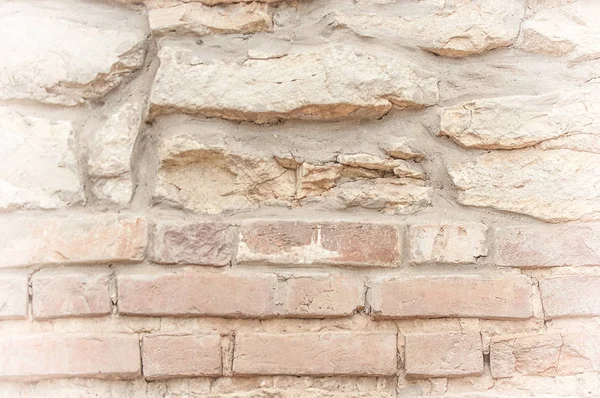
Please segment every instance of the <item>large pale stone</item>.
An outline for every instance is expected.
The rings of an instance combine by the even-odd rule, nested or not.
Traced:
[[[444,109],[442,113],[440,134],[450,137],[465,147],[492,149],[507,149],[522,148],[539,144],[542,149],[570,149],[585,152],[600,153],[600,85],[595,84],[579,90],[553,93],[539,96],[512,96],[472,100]]]
[[[27,99],[69,106],[77,105],[88,99],[95,99],[103,96],[115,87],[126,77],[141,67],[145,55],[147,34],[143,20],[131,12],[95,2],[89,3],[68,0],[57,2],[43,1],[32,2],[19,1],[3,2],[0,6],[0,36],[5,38],[0,44],[0,52],[5,55],[0,60],[0,100]]]
[[[204,5],[200,3],[184,3],[177,1],[158,3],[156,8],[150,8],[148,12],[150,27],[155,35],[163,35],[168,33],[179,34],[194,34],[199,36],[228,33],[251,33],[272,30],[272,21],[268,5],[259,3],[246,3],[226,5],[222,7],[213,7]]]
[[[591,221],[600,219],[600,174],[598,170],[600,163],[600,155],[566,150],[555,150],[541,151],[530,149],[516,151],[507,151],[487,153],[479,156],[473,161],[453,163],[448,168],[452,180],[459,192],[458,201],[466,205],[485,207],[525,214],[550,222],[560,222],[576,220]]]
[[[88,168],[88,174],[93,180],[93,191],[96,197],[115,203],[127,203],[131,197],[132,193],[131,168],[131,161],[135,142],[141,127],[142,119],[142,108],[140,103],[136,101],[126,103],[117,109],[99,129],[93,132],[89,145]]]
[[[403,13],[399,15],[390,15],[386,13],[371,13],[367,14],[336,12],[333,17],[336,26],[350,29],[359,35],[382,40],[392,40],[401,45],[418,46],[426,50],[443,56],[460,57],[476,54],[496,48],[509,46],[516,41],[521,21],[524,15],[524,6],[522,1],[516,0],[495,1],[491,0],[454,0],[441,2],[428,0],[421,7],[428,10],[415,15]]]
[[[160,64],[151,95],[151,113],[155,116],[159,114],[179,112],[238,120],[247,120],[259,123],[272,122],[281,119],[303,119],[336,120],[348,117],[355,118],[378,118],[385,114],[394,106],[402,108],[418,108],[435,104],[438,99],[437,79],[430,74],[399,60],[359,52],[347,47],[333,46],[316,49],[312,52],[292,53],[277,58],[259,59],[250,59],[243,61],[205,61],[191,50],[166,44],[159,52]]]
[[[555,56],[567,56],[571,62],[578,62],[600,58],[600,26],[597,22],[600,18],[600,3],[594,0],[581,0],[557,7],[543,7],[531,18],[523,22],[522,29],[522,34],[517,44],[521,49],[530,52]]]
[[[0,210],[24,208],[56,208],[81,202],[84,198],[77,171],[75,152],[74,131],[71,122],[64,120],[51,120],[25,115],[20,112],[0,107],[0,157],[2,164],[0,171]]]

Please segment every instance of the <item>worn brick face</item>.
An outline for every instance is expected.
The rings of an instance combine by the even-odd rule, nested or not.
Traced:
[[[375,279],[372,284],[371,295],[371,305],[374,316],[378,318],[423,318],[468,317],[496,319],[520,319],[532,317],[532,306],[530,300],[532,289],[530,280],[525,276],[506,276],[496,278],[488,278],[469,276],[453,276],[401,278],[380,277]]]
[[[274,296],[276,290],[277,278],[274,274],[258,275],[251,274],[199,273],[190,271],[123,275],[118,275],[119,312],[124,315],[163,316],[189,316],[196,315],[234,317],[253,317],[258,318],[276,315]]]
[[[337,223],[323,222],[281,221],[276,222],[255,221],[242,224],[237,258],[239,263],[257,263],[297,265],[325,264],[361,266],[397,266],[400,256],[398,229],[394,225],[341,222]]]
[[[407,377],[418,378],[471,376],[483,374],[483,356],[481,338],[479,332],[449,332],[434,334],[409,334],[405,336],[405,369]]]
[[[600,227],[593,224],[579,225],[553,227],[527,226],[511,226],[496,229],[496,263],[503,266],[530,267],[575,266],[600,265]]]
[[[396,371],[396,334],[387,332],[321,332],[317,333],[300,333],[278,334],[260,333],[236,335],[236,346],[233,367],[234,374],[239,375],[342,375],[393,375]]]
[[[0,319],[21,319],[27,317],[28,293],[28,278],[26,272],[20,272],[16,273],[12,272],[4,272],[0,274]]]
[[[171,264],[188,264],[222,266],[231,264],[236,237],[234,228],[226,224],[219,223],[201,222],[192,223],[186,222],[159,222],[154,227],[152,243],[152,260],[158,263]]]
[[[487,227],[480,223],[466,223],[464,224],[422,224],[409,226],[409,256],[411,263],[417,264],[428,263],[472,263],[476,262],[477,258],[487,256],[487,248],[486,235]]]
[[[184,377],[207,376],[220,376],[222,371],[220,335],[148,335],[143,338],[142,356],[143,360],[143,370],[145,378],[150,380]]]
[[[32,302],[33,316],[38,319],[51,318],[84,316],[97,316],[109,314],[111,310],[111,303],[109,295],[109,277],[110,273],[109,269],[67,268],[65,269],[48,269],[35,273],[32,278],[32,284],[33,298]]]
[[[147,243],[147,223],[143,218],[110,216],[73,216],[65,218],[13,218],[0,220],[0,267],[13,267],[48,264],[69,264],[121,262],[134,262],[142,260]]]
[[[539,283],[544,311],[545,315],[547,319],[566,317],[581,317],[600,316],[600,277],[596,276],[558,276],[541,279]]]
[[[0,379],[32,379],[76,377],[130,378],[140,377],[140,357],[138,336],[134,334],[113,334],[109,333],[64,335],[45,333],[41,334],[22,336],[6,336],[0,337]]]

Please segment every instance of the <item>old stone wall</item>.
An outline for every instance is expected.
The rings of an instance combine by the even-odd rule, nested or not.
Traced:
[[[600,2],[593,0],[105,0],[7,0],[0,2],[0,398],[82,397],[347,398],[387,397],[600,397],[600,22]]]

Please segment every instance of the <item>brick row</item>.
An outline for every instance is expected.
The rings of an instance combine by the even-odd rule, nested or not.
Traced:
[[[141,218],[102,214],[70,217],[7,217],[0,220],[0,267],[19,267],[63,264],[68,265],[142,261],[145,257],[146,246],[150,246],[150,261],[163,264],[224,266],[236,262],[240,264],[315,265],[337,265],[367,267],[391,267],[402,265],[404,256],[410,264],[474,264],[480,258],[490,256],[490,264],[512,267],[543,267],[600,265],[600,226],[581,224],[569,226],[503,226],[494,229],[493,253],[488,253],[487,226],[474,222],[452,223],[421,223],[408,225],[406,255],[402,251],[404,238],[402,226],[393,224],[321,221],[315,222],[277,220],[268,221],[252,220],[242,222],[240,226],[217,222],[158,221],[149,229],[147,220]]]
[[[203,316],[265,318],[280,316],[303,318],[321,318],[350,316],[368,304],[375,319],[438,318],[456,317],[490,319],[525,319],[533,316],[532,301],[533,287],[530,279],[523,275],[509,275],[492,277],[470,276],[377,277],[366,280],[348,275],[319,272],[268,273],[252,272],[204,272],[191,269],[178,269],[170,271],[154,271],[149,273],[123,272],[117,275],[119,312],[123,315],[150,316]],[[105,268],[66,267],[39,271],[32,276],[32,312],[35,319],[48,319],[66,317],[99,316],[110,314],[109,270]],[[546,319],[600,316],[600,276],[575,275],[546,277],[539,281],[542,303]],[[27,276],[24,272],[4,273],[0,274],[0,319],[18,319],[27,317],[28,293]],[[370,286],[366,303],[365,298],[365,284]]]
[[[194,377],[221,377],[226,367],[236,376],[278,375],[309,376],[393,376],[404,366],[408,378],[459,377],[482,374],[483,356],[481,337],[478,332],[452,332],[407,334],[399,348],[397,332],[393,331],[360,332],[356,331],[321,332],[281,333],[238,333],[233,336],[233,357],[228,357],[220,334],[150,334],[142,336],[141,345],[137,334],[75,334],[59,335],[48,333],[24,336],[6,336],[0,338],[0,379],[31,380],[78,377],[128,379],[142,376],[149,380]],[[400,361],[404,349],[404,364]]]

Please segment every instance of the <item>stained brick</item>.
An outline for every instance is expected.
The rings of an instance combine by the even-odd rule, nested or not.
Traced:
[[[158,263],[171,264],[188,264],[222,266],[227,265],[231,263],[235,247],[235,229],[228,224],[209,222],[158,222],[154,229],[152,243],[152,260]]]
[[[487,228],[484,224],[478,223],[466,223],[462,224],[429,224],[411,225],[409,228],[409,254],[410,262],[415,264],[430,263],[474,263],[478,257],[487,256],[487,249],[486,234]]]
[[[528,318],[532,316],[532,306],[530,300],[532,289],[531,283],[528,277],[521,275],[508,276],[489,278],[474,276],[449,276],[404,278],[382,277],[375,279],[371,290],[370,302],[374,316],[378,318],[412,318],[471,317],[493,319],[517,319]]]
[[[222,375],[221,344],[219,335],[148,335],[143,338],[142,354],[143,360],[143,370],[145,378],[153,380],[181,377],[206,376],[218,376]]]
[[[272,222],[262,221],[255,221],[242,224],[237,259],[239,263],[246,263],[296,265],[326,264],[358,266],[396,266],[400,259],[399,236],[398,229],[394,225],[345,222],[317,222],[283,221]]]
[[[357,375],[394,375],[397,366],[396,343],[396,334],[385,332],[323,332],[321,333],[304,333],[274,334],[264,333],[236,335],[233,369],[235,375]]]

